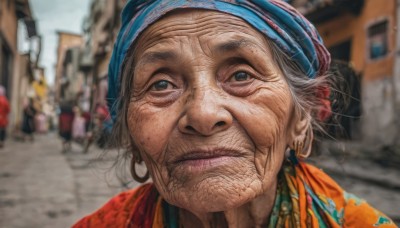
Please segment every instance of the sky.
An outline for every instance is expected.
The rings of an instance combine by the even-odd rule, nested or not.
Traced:
[[[46,68],[46,76],[49,84],[54,84],[55,72],[55,66],[57,58],[56,55],[58,41],[57,36],[57,31],[66,31],[81,34],[82,32],[82,28],[83,18],[89,14],[89,6],[90,0],[30,0],[31,8],[33,15],[36,20],[36,24],[38,32],[42,37],[42,51],[39,64]]]

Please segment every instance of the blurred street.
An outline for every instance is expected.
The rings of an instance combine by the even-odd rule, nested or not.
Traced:
[[[372,206],[388,215],[400,227],[400,169],[393,168],[393,166],[389,167],[382,166],[370,160],[364,159],[358,159],[342,156],[322,155],[309,159],[308,162],[320,168],[328,174],[346,191],[354,194],[367,201]]]
[[[36,135],[34,142],[19,142],[8,140],[4,149],[0,150],[1,157],[0,162],[0,227],[10,228],[17,228],[28,227],[32,228],[53,227],[69,227],[80,218],[98,208],[119,192],[125,190],[124,184],[116,178],[115,170],[111,168],[115,155],[109,154],[101,158],[103,162],[99,162],[99,156],[103,151],[92,146],[88,154],[82,154],[80,145],[74,144],[71,152],[62,155],[60,139],[54,134]],[[386,213],[399,224],[400,218],[400,170],[385,168],[365,160],[350,160],[338,161],[331,157],[324,155],[313,159],[316,164],[338,181],[343,188],[367,200],[370,204]],[[131,183],[128,187],[134,187],[135,183]]]
[[[111,197],[124,189],[111,168],[113,157],[105,156],[102,163],[96,161],[103,151],[93,146],[87,155],[81,152],[82,148],[78,144],[73,145],[71,153],[61,154],[61,143],[59,138],[54,134],[47,135],[35,135],[35,142],[17,142],[8,140],[4,149],[0,150],[1,157],[0,162],[0,227],[9,228],[20,228],[69,227],[76,221],[85,215],[94,211],[108,201]]]

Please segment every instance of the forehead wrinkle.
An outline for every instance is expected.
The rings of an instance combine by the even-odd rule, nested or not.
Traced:
[[[168,15],[149,27],[139,38],[141,51],[137,52],[137,54],[152,50],[156,50],[159,45],[174,47],[174,43],[179,43],[180,50],[174,50],[177,56],[181,54],[179,52],[184,51],[184,43],[188,42],[193,50],[200,47],[202,51],[207,57],[211,57],[215,54],[235,53],[242,50],[248,48],[247,51],[252,50],[262,50],[268,52],[269,48],[264,36],[262,35],[246,22],[237,17],[216,12],[211,15],[205,15],[200,12],[193,15],[189,13]],[[156,60],[165,60],[167,57],[160,58],[151,55],[143,62],[152,62]],[[221,40],[229,40],[221,44]],[[177,57],[175,56],[167,56],[170,57]],[[262,43],[259,42],[261,38]],[[196,42],[189,42],[191,40]],[[186,54],[192,53],[193,51]]]
[[[204,15],[204,11],[201,10],[192,14],[185,13],[181,14],[173,13],[167,16],[160,19],[148,28],[142,35],[151,38],[155,38],[160,39],[164,38],[171,37],[171,32],[173,36],[187,35],[190,34],[195,35],[199,35],[213,33],[221,33],[246,30],[251,26],[241,19],[234,16],[218,12],[214,12],[210,15],[208,14]]]
[[[175,12],[160,19],[143,32],[139,39],[142,46],[148,46],[153,43],[157,43],[165,39],[173,39],[182,36],[188,36],[186,37],[194,36],[201,37],[212,36],[220,34],[223,35],[227,33],[238,32],[248,34],[250,29],[252,34],[256,31],[246,22],[241,19],[234,16],[218,12],[212,12],[212,14],[205,14],[206,11],[199,11],[185,12],[178,14]]]
[[[153,34],[159,38],[164,38],[174,36],[184,36],[186,35],[201,36],[209,34],[222,34],[232,32],[247,32],[251,27],[242,21],[238,21],[238,23],[231,23],[231,21],[215,20],[207,22],[199,23],[194,22],[191,24],[178,24],[174,23],[166,28],[161,29]]]

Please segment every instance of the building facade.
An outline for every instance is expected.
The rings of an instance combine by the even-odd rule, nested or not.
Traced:
[[[108,76],[108,65],[110,60],[115,39],[121,25],[120,16],[122,9],[126,2],[126,0],[117,0],[113,1],[99,0],[92,0],[90,7],[90,11],[83,24],[86,40],[82,64],[82,69],[90,80],[89,80],[92,84],[92,106],[96,104],[106,104],[106,95],[107,85],[106,87]]]
[[[357,124],[349,127],[357,128],[349,138],[363,142],[367,146],[380,146],[397,144],[399,133],[400,135],[398,105],[396,95],[400,91],[395,86],[398,82],[399,73],[394,62],[398,61],[398,34],[397,30],[398,20],[398,10],[399,3],[394,0],[318,0],[314,1],[300,0],[290,2],[311,20],[316,26],[331,54],[333,59],[340,60],[346,62],[356,71],[359,78],[359,89],[361,93],[359,101],[351,105],[358,105],[361,110],[361,115]]]
[[[57,60],[56,67],[55,90],[55,99],[57,103],[64,101],[72,101],[76,98],[76,94],[79,89],[77,85],[77,79],[79,80],[80,76],[79,67],[79,59],[80,51],[84,43],[82,35],[67,32],[59,31],[58,36]]]
[[[34,80],[34,70],[37,66],[37,60],[38,56],[33,55],[30,50],[26,53],[20,53],[18,50],[18,32],[19,20],[25,25],[28,37],[27,42],[31,42],[31,39],[37,36],[36,26],[32,14],[29,0],[15,0],[11,1],[1,0],[0,3],[0,84],[6,88],[7,92],[6,94],[10,102],[12,116],[10,114],[9,129],[11,130],[18,129],[22,118],[22,107],[23,101],[28,95],[28,89],[22,89],[28,87]]]

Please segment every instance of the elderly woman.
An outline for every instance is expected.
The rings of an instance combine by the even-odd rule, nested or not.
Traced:
[[[330,178],[318,169],[301,161],[310,154],[313,137],[313,130],[318,128],[318,111],[327,107],[317,91],[329,85],[325,76],[330,60],[330,56],[313,26],[291,6],[280,0],[151,0],[132,0],[127,3],[122,15],[122,27],[110,62],[109,99],[118,144],[129,147],[128,153],[132,156],[132,174],[137,181],[145,182],[150,176],[153,182],[118,195],[97,212],[82,219],[74,227],[343,227],[396,227],[390,219],[355,196],[344,191]],[[138,176],[134,167],[143,161],[150,175]]]

